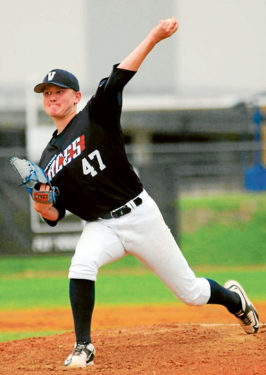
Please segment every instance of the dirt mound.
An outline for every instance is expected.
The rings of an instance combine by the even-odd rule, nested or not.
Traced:
[[[262,327],[257,335],[246,335],[237,323],[236,319],[221,306],[208,305],[200,308],[182,305],[158,306],[144,306],[96,307],[94,312],[92,337],[96,350],[95,365],[83,370],[73,370],[69,372],[78,375],[90,374],[123,375],[177,375],[261,375],[266,373],[265,353],[266,349],[266,319],[266,302],[256,303],[262,323]],[[63,361],[71,351],[75,340],[73,332],[59,335],[0,343],[0,352],[1,358],[0,375],[46,375],[53,374],[60,375],[68,372],[62,365]],[[35,331],[73,330],[73,324],[70,309],[44,310],[37,310],[0,312],[0,331],[16,331],[20,332]]]
[[[66,370],[62,365],[64,358],[70,353],[74,340],[74,333],[68,333],[47,337],[20,340],[6,343],[0,343],[1,362],[0,375],[44,375],[53,374],[60,375],[69,372],[76,375],[93,374],[140,375],[138,374],[153,375],[175,374],[190,375],[263,375],[266,371],[265,355],[266,345],[266,330],[264,326],[257,335],[246,335],[238,325],[234,325],[172,324],[142,326],[125,328],[99,329],[95,330],[93,335],[96,352],[95,365],[86,369],[74,370]]]

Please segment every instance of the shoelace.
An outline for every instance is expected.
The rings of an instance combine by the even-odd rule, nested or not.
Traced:
[[[247,314],[243,311],[239,312],[241,313],[236,314],[238,318],[239,318],[243,321],[244,325],[248,325],[251,324],[251,321]]]
[[[73,349],[72,355],[81,355],[82,351],[85,349],[85,345],[79,344]]]

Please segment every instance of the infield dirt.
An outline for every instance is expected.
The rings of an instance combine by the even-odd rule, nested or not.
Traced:
[[[219,306],[206,306],[199,308],[180,305],[160,306],[150,306],[96,307],[93,322],[93,341],[96,348],[95,365],[85,369],[75,370],[67,370],[62,366],[63,361],[72,349],[74,341],[71,312],[67,310],[55,310],[13,311],[0,312],[0,331],[11,331],[72,330],[69,332],[47,337],[41,337],[0,343],[1,362],[0,375],[46,375],[53,374],[60,375],[70,373],[77,375],[92,374],[100,374],[135,375],[139,374],[156,375],[172,374],[193,375],[261,375],[266,373],[266,327],[263,323],[266,319],[266,302],[256,304],[263,325],[257,335],[246,335],[238,325],[236,319]]]

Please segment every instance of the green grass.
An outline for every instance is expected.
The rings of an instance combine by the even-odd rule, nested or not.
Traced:
[[[69,266],[71,259],[71,255],[61,255],[54,254],[52,255],[44,255],[22,256],[9,256],[0,258],[0,277],[7,276],[11,276],[15,274],[23,273],[27,273],[50,272],[51,274],[54,272],[63,272],[67,270]]]
[[[34,337],[38,337],[51,336],[57,334],[63,333],[67,331],[64,331],[57,330],[55,331],[37,331],[19,332],[15,332],[17,331],[11,332],[1,332],[0,342],[4,342],[9,341],[24,339]]]
[[[185,198],[180,200],[181,221],[182,226],[180,246],[184,255],[191,265],[204,264],[230,266],[261,264],[266,264],[266,232],[265,228],[266,216],[266,193],[260,194],[240,194],[211,197],[191,198]]]
[[[143,304],[178,303],[175,297],[154,274],[147,271],[140,273],[122,274],[104,273],[100,275],[96,284],[96,300],[97,304],[105,305],[130,304]],[[42,308],[69,307],[68,290],[68,282],[67,277],[58,277],[10,279],[1,280],[0,287],[0,303],[1,309],[19,309]],[[250,269],[240,270],[217,270],[213,271],[209,270],[198,272],[196,274],[203,277],[212,278],[223,284],[228,278],[235,278],[244,284],[251,298],[257,300],[266,300],[265,279],[266,273],[265,269],[254,270]]]
[[[30,277],[34,277],[35,274],[41,274],[42,272],[49,273],[51,276],[58,273],[63,273],[67,274],[68,269],[71,261],[71,254],[53,254],[51,255],[44,255],[22,256],[14,256],[0,257],[0,279],[4,277],[11,277],[15,275]],[[138,268],[143,269],[144,267],[139,261],[139,260],[132,256],[127,256],[117,261],[104,267],[108,269],[116,270],[132,268],[134,269]]]

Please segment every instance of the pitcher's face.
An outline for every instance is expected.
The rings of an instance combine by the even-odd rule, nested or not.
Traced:
[[[52,85],[47,85],[43,91],[43,107],[47,115],[53,118],[57,119],[61,119],[67,117],[71,114],[76,112],[76,106],[80,100],[81,96],[81,92],[77,92],[72,89],[67,89],[51,84]]]

